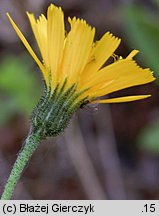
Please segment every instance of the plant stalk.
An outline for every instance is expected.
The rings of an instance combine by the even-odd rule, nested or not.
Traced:
[[[24,143],[23,147],[22,147],[12,169],[11,173],[5,186],[4,191],[2,195],[1,200],[10,200],[17,183],[20,178],[25,167],[32,155],[37,148],[41,140],[41,135],[40,131],[35,132],[37,133],[31,132],[30,132]]]

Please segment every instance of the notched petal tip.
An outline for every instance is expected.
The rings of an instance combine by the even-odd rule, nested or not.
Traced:
[[[150,70],[152,69],[148,68],[143,68],[139,65],[138,64],[135,60],[132,60],[132,58],[127,58],[123,60],[126,61],[127,61],[134,64],[134,67],[135,65],[134,70],[135,68],[136,67],[139,71],[138,72],[138,73],[142,73],[142,77],[143,76],[147,79],[147,83],[151,82],[157,79],[154,77],[154,72]],[[136,53],[137,55],[138,51],[139,50],[134,50],[134,55]],[[129,56],[131,54],[130,52]]]
[[[92,27],[89,23],[88,24],[86,20],[78,18],[74,16],[73,18],[69,17],[68,18],[68,22],[72,28],[74,25],[81,25],[82,27],[82,25],[87,27],[89,29],[95,34],[95,29],[96,31],[95,27]]]
[[[54,10],[59,11],[63,13],[63,12],[62,8],[55,5],[51,3],[47,10],[47,13],[52,13]]]
[[[120,42],[121,42],[121,38],[120,38],[116,36],[112,33],[109,31],[107,32],[102,36],[105,37],[110,36],[112,38]]]

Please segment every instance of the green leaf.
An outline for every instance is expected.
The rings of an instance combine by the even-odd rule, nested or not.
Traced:
[[[146,151],[151,152],[149,153],[159,154],[159,122],[153,122],[155,123],[150,123],[152,124],[148,126],[142,130],[138,137],[138,147],[143,150]]]
[[[1,113],[0,117],[0,121],[1,123],[7,121],[15,112],[19,112],[26,113],[28,116],[32,110],[41,94],[41,90],[38,84],[37,80],[37,76],[36,76],[34,71],[31,71],[32,66],[31,65],[27,59],[27,58],[20,56],[20,58],[19,58],[11,56],[4,59],[3,59],[0,65],[0,113]]]
[[[158,15],[152,14],[148,10],[136,6],[132,6],[134,7],[126,8],[122,11],[123,13],[125,24],[125,30],[126,34],[128,37],[128,41],[131,47],[132,48],[139,49],[142,54],[142,59],[144,59],[144,63],[147,67],[151,67],[155,72],[155,76],[159,77],[159,21],[158,23],[159,18]]]

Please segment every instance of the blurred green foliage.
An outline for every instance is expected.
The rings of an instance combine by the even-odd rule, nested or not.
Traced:
[[[11,118],[16,113],[21,113],[30,114],[30,113],[35,105],[41,93],[40,85],[38,85],[37,78],[31,68],[32,68],[29,62],[26,57],[21,56],[20,58],[13,56],[9,56],[11,57],[7,57],[1,61],[0,68],[0,124],[3,124]]]
[[[142,54],[142,58],[143,62],[146,67],[149,67],[155,71],[155,75],[159,78],[159,13],[154,13],[146,8],[138,6],[132,6],[130,7],[126,7],[123,11],[124,20],[125,24],[125,28],[124,30],[127,36],[128,43],[131,47],[132,48],[139,49]],[[159,12],[159,8],[158,11]]]
[[[142,54],[142,59],[143,63],[146,67],[150,67],[155,72],[155,76],[159,78],[159,6],[159,0],[155,0],[157,1],[153,3],[156,4],[156,12],[147,8],[135,5],[126,8],[122,11],[123,13],[125,25],[124,31],[125,31],[127,38],[128,44],[132,48],[139,49]],[[143,150],[156,154],[159,154],[159,122],[152,122],[144,128],[141,132],[138,137],[138,147]],[[159,81],[156,83],[159,84]]]
[[[145,151],[153,153],[155,154],[159,154],[159,122],[153,122],[142,130],[138,137],[138,147],[143,150],[147,150]]]

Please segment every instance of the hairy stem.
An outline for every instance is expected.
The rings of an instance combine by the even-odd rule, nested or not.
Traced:
[[[41,138],[40,131],[35,132],[37,133],[29,133],[28,137],[27,137],[23,146],[12,169],[11,173],[5,186],[5,188],[1,198],[1,200],[7,200],[11,199],[14,189],[15,188],[17,183],[20,178],[23,171],[27,163],[38,146],[40,142]]]

